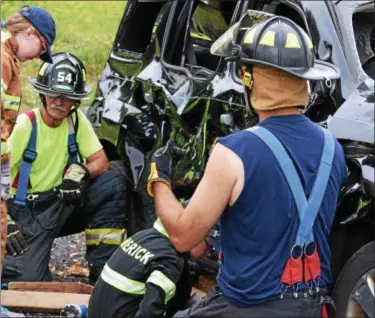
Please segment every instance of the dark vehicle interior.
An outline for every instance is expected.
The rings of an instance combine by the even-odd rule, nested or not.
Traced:
[[[205,2],[198,0],[178,1],[176,10],[171,23],[170,33],[163,58],[165,62],[171,65],[188,70],[197,82],[205,83],[212,78],[219,69],[221,58],[210,54],[210,48],[213,42],[224,33],[229,26],[242,14],[248,9],[253,9],[287,17],[291,19],[310,34],[305,15],[298,3],[292,1],[282,0],[223,1],[212,0]],[[123,19],[118,31],[113,49],[116,55],[125,57],[130,54],[138,58],[142,58],[148,53],[153,54],[152,50],[154,42],[161,44],[168,18],[167,12],[174,3],[169,1],[141,2],[136,1],[129,3],[133,8],[127,12],[128,17]],[[333,104],[330,98],[327,104],[327,92],[322,83],[310,81],[312,107],[307,110],[309,117],[316,121],[320,121],[332,112]],[[363,32],[371,32],[370,27],[371,21],[370,12],[358,12],[353,17],[354,28]],[[369,53],[364,54],[362,67],[373,79],[374,67],[373,39],[372,41],[372,55],[368,58]],[[179,88],[185,80],[185,76],[180,72],[170,70],[168,77],[173,87]],[[240,74],[235,74],[236,83],[240,84]],[[367,53],[370,44],[361,46]],[[360,42],[362,37],[360,33],[356,38]],[[373,35],[375,26],[371,25]],[[327,107],[320,107],[326,103]],[[364,27],[368,28],[363,31]]]
[[[364,71],[370,78],[375,79],[375,35],[374,12],[375,10],[374,5],[370,3],[370,4],[358,8],[354,13],[352,18],[353,22],[353,27],[357,50],[362,67]]]
[[[161,22],[159,16],[170,7],[170,3],[162,1],[152,2],[141,2],[135,1],[128,5],[134,6],[133,10],[129,10],[129,16],[125,19],[122,20],[122,24],[120,26],[116,37],[114,50],[118,52],[131,52],[143,54],[145,53],[150,45],[153,41],[153,36],[159,24],[165,24],[165,19]],[[162,38],[163,34],[161,32],[158,37]]]
[[[217,6],[210,6],[205,4],[198,0],[192,1],[180,2],[177,11],[181,13],[174,17],[171,30],[170,40],[167,46],[166,52],[165,61],[171,64],[189,69],[193,76],[206,78],[210,77],[219,65],[220,57],[211,55],[210,48],[214,41],[223,34],[237,16],[242,3],[238,1],[217,1]],[[254,9],[285,16],[290,18],[307,31],[307,24],[302,12],[298,11],[299,7],[292,2],[274,1],[265,1],[248,1],[248,8],[242,8],[243,10],[250,9]],[[203,18],[209,17],[203,22],[211,28],[210,34],[204,34],[204,27],[199,27],[203,24],[199,20],[203,16]],[[205,10],[210,12],[205,16],[201,12]],[[180,22],[185,20],[185,24]]]
[[[303,29],[308,32],[307,26],[302,12],[300,12],[298,5],[292,2],[288,1],[289,2],[283,1],[285,2],[279,1],[259,1],[256,6],[255,10],[267,12],[286,17],[292,20]]]
[[[215,71],[219,64],[220,58],[210,54],[210,48],[213,42],[221,35],[222,35],[229,26],[237,5],[237,1],[227,1],[219,3],[220,8],[212,7],[205,4],[200,1],[197,0],[193,1],[180,2],[179,15],[175,17],[172,26],[173,33],[171,35],[166,52],[167,52],[165,59],[168,63],[178,66],[189,68],[193,75],[209,76]],[[204,24],[211,27],[211,34],[198,34],[197,30],[194,30],[194,26]],[[210,14],[205,15],[205,11],[209,11]],[[220,28],[224,23],[226,28]],[[215,17],[210,21],[211,16]],[[185,24],[180,22],[185,20]],[[201,30],[204,31],[204,25]],[[209,19],[204,20],[207,16]]]
[[[180,13],[174,17],[171,30],[170,39],[166,51],[165,61],[173,65],[188,68],[192,75],[205,78],[210,77],[219,65],[220,57],[210,55],[210,48],[213,42],[225,32],[235,18],[236,10],[243,4],[239,1],[225,1],[211,0],[212,6],[197,0],[193,1],[180,1],[176,11]],[[117,32],[114,48],[115,54],[130,53],[144,55],[155,39],[154,34],[158,32],[158,38],[162,39],[167,14],[161,21],[162,14],[170,8],[171,4],[166,1],[144,2],[135,1],[130,4],[134,7],[128,11],[128,17],[124,18]],[[290,18],[307,31],[305,20],[298,10],[298,6],[290,2],[261,0],[259,1],[248,1],[248,9],[254,9],[281,15]]]

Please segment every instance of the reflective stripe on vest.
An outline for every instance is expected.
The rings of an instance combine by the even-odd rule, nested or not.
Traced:
[[[7,141],[1,141],[1,156],[9,154],[9,150],[8,143]]]
[[[144,295],[146,291],[146,284],[129,278],[117,272],[112,269],[106,264],[103,269],[101,273],[101,278],[107,283],[117,289],[126,293],[136,295]],[[159,271],[153,271],[149,277],[146,283],[151,283],[159,287],[164,290],[165,294],[165,305],[175,294],[176,290],[176,286],[166,275]]]
[[[154,224],[154,228],[160,233],[169,238],[169,235],[161,221],[159,217],[155,222]]]
[[[157,271],[153,271],[147,280],[147,283],[152,283],[157,286],[158,286],[164,290],[165,294],[165,304],[175,295],[176,289],[176,285],[165,275],[161,272],[156,270]]]
[[[101,228],[99,229],[87,229],[85,230],[86,238],[86,245],[90,245],[109,244],[110,245],[120,245],[126,237],[126,230],[124,229],[110,228]]]
[[[10,110],[18,111],[21,103],[21,96],[15,96],[7,94],[8,86],[2,78],[1,81],[1,91],[5,109]],[[7,31],[2,30],[1,33],[1,42],[4,43],[9,39],[11,38],[11,34]]]
[[[130,294],[143,295],[145,294],[145,284],[128,278],[118,273],[112,269],[106,264],[103,269],[101,273],[101,278],[110,285],[116,288],[117,289]]]
[[[308,201],[307,200],[299,177],[292,160],[278,139],[273,134],[263,127],[258,126],[245,130],[258,136],[269,148],[273,153],[278,161],[295,200],[299,216],[300,222],[295,242],[296,245],[302,246],[314,241],[313,230],[313,225],[321,205],[329,179],[334,152],[334,139],[332,134],[327,130],[322,128],[324,135],[324,146],[318,171],[314,185]]]
[[[10,31],[6,31],[2,30],[1,33],[1,42],[4,43],[10,38],[11,38],[11,34],[8,32]]]
[[[20,106],[21,97],[17,96],[14,96],[3,93],[4,108],[9,110],[13,110],[18,111],[18,110]]]
[[[25,113],[31,121],[32,127],[31,133],[28,144],[23,154],[23,160],[19,169],[18,182],[17,189],[14,202],[17,205],[22,206],[26,206],[26,199],[27,191],[30,175],[32,162],[36,159],[37,154],[36,150],[37,130],[37,121],[35,117],[35,114],[32,110]],[[68,136],[68,143],[69,163],[77,162],[77,158],[78,148],[76,142],[76,138],[74,128],[71,117],[69,115],[68,120],[69,133]]]
[[[7,92],[8,85],[3,81],[5,80],[1,79],[1,93],[4,94],[5,94],[6,90]]]

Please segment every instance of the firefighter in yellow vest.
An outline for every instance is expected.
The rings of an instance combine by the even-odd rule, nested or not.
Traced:
[[[81,101],[88,98],[91,90],[86,86],[86,72],[83,64],[74,54],[62,52],[54,54],[52,63],[43,63],[36,78],[29,78],[30,83],[39,94],[43,105],[19,115],[10,139],[12,156],[10,161],[11,177],[10,197],[7,203],[9,214],[15,222],[13,234],[8,236],[6,246],[7,253],[4,260],[2,276],[3,281],[48,281],[53,278],[48,267],[53,241],[56,237],[82,232],[86,233],[87,256],[90,272],[90,280],[95,281],[105,263],[125,237],[126,207],[126,192],[125,181],[121,174],[113,169],[109,169],[109,163],[103,148],[90,123],[79,107]]]

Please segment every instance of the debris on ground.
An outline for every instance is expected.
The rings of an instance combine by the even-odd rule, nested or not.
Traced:
[[[85,233],[80,233],[55,239],[52,249],[51,258],[49,266],[50,270],[53,275],[53,281],[64,282],[80,282],[88,284],[89,282],[88,276],[89,274],[88,264],[85,258],[86,251],[85,238]],[[199,292],[200,296],[204,296],[203,291],[207,291],[213,284],[212,280],[204,277],[200,277],[198,287],[203,292]],[[32,318],[30,317],[51,318],[58,318],[60,315],[47,313],[24,313],[25,317]]]
[[[55,239],[52,248],[51,258],[49,267],[53,276],[53,281],[76,282],[89,283],[88,277],[89,273],[88,264],[85,259],[86,249],[84,232]],[[45,313],[25,313],[25,317],[45,317],[56,318],[60,315]]]
[[[89,273],[88,264],[85,259],[86,249],[84,232],[55,239],[52,249],[50,264],[49,264],[51,272],[53,275],[53,280],[56,281],[79,282],[88,283],[88,277]]]

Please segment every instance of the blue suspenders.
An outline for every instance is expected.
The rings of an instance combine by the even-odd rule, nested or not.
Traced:
[[[30,119],[32,123],[32,129],[30,138],[26,149],[23,155],[23,161],[20,168],[19,172],[19,176],[17,190],[14,202],[17,205],[24,206],[26,205],[25,200],[26,202],[27,189],[32,162],[35,160],[37,155],[36,150],[37,123],[35,117],[35,113],[31,114],[27,113],[27,114]]]
[[[32,129],[29,141],[26,149],[23,155],[23,161],[20,166],[18,184],[16,193],[14,201],[15,204],[21,206],[25,206],[26,204],[27,188],[29,180],[31,169],[32,163],[36,158],[37,154],[36,150],[37,130],[37,121],[35,117],[36,116],[33,110],[25,113],[29,118],[32,124]],[[78,161],[78,146],[76,142],[76,135],[74,130],[74,126],[70,115],[68,118],[68,125],[69,129],[68,140],[69,164],[73,163]]]
[[[309,200],[307,200],[299,177],[292,160],[279,140],[273,134],[263,127],[256,126],[247,130],[260,138],[269,148],[277,159],[293,195],[297,207],[300,223],[296,235],[294,247],[299,247],[301,251],[301,257],[303,249],[306,257],[311,256],[306,253],[306,249],[309,244],[314,243],[313,225],[320,208],[328,183],[334,154],[335,144],[333,135],[327,130],[322,128],[324,135],[324,146],[316,178]],[[310,278],[314,279],[318,275],[311,274]],[[302,260],[301,265],[296,265],[302,272]],[[319,257],[317,255],[319,264],[317,265],[320,267]],[[317,266],[315,263],[312,267]]]

